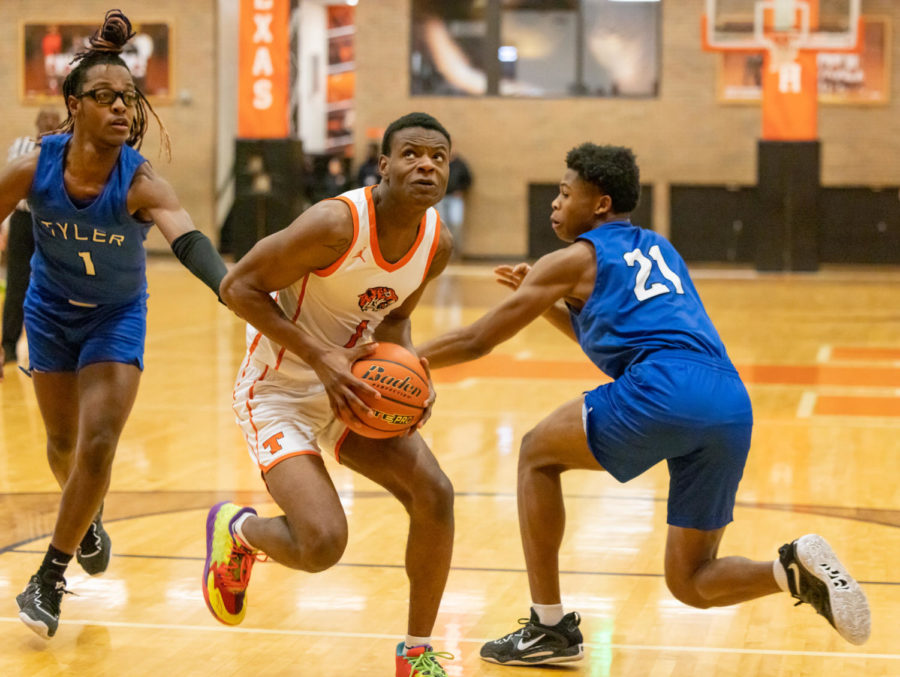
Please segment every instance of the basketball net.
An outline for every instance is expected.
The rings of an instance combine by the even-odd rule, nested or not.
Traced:
[[[772,72],[777,72],[783,67],[796,62],[799,49],[800,33],[793,31],[780,31],[769,34],[769,67]]]

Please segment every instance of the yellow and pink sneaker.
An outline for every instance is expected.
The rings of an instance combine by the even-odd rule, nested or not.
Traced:
[[[257,514],[253,508],[240,506],[226,501],[213,506],[208,513],[206,528],[207,542],[207,554],[203,576],[203,593],[207,606],[216,619],[227,625],[237,625],[243,621],[246,611],[246,592],[253,564],[260,559],[256,551],[240,543],[234,536],[233,523],[243,514]]]

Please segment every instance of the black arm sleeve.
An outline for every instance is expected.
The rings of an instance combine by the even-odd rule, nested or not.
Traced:
[[[183,265],[192,273],[214,291],[217,297],[219,296],[219,286],[227,271],[225,264],[211,242],[204,234],[197,230],[192,230],[176,238],[171,245],[172,250]]]

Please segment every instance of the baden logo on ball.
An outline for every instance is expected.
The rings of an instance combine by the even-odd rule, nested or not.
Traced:
[[[381,341],[373,354],[359,360],[352,365],[352,373],[373,386],[381,393],[381,397],[362,396],[363,402],[372,409],[373,415],[361,423],[355,423],[348,426],[357,434],[371,438],[387,438],[404,434],[417,423],[423,414],[429,393],[428,379],[418,357],[401,345]]]

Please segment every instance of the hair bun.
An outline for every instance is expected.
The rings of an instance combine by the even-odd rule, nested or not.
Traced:
[[[121,53],[125,45],[135,34],[130,21],[121,10],[113,9],[106,12],[103,25],[93,35],[90,39],[91,48],[97,51],[102,51],[114,53]]]

